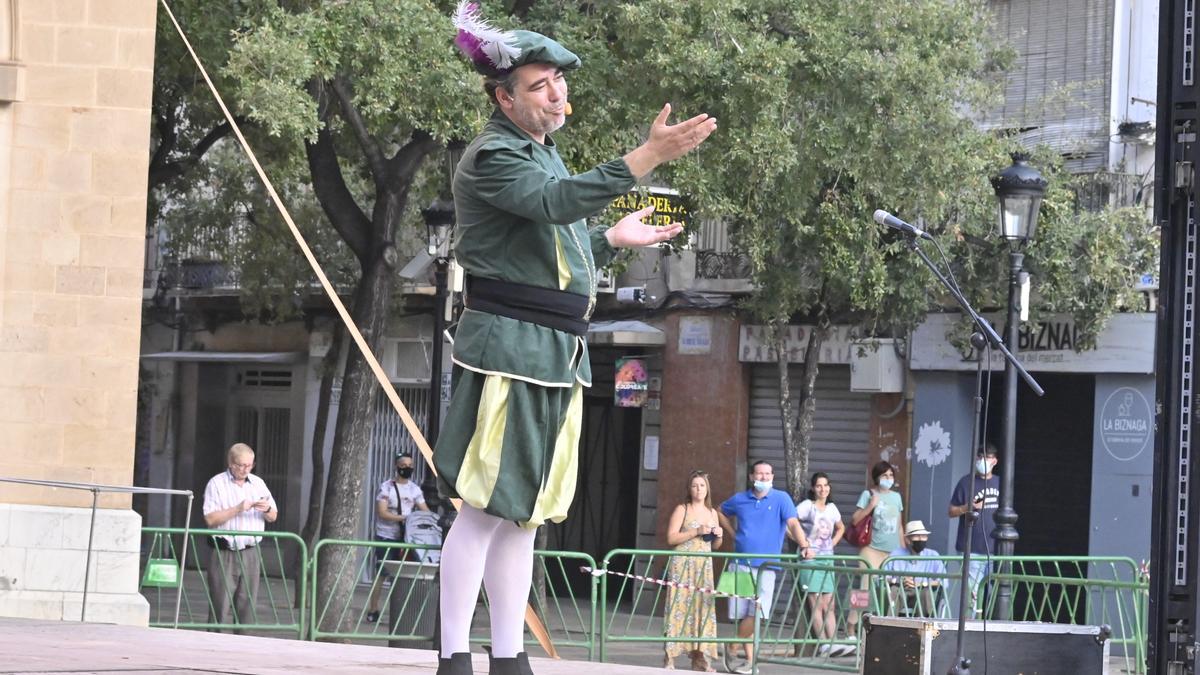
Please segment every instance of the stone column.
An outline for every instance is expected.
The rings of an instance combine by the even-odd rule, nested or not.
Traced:
[[[136,406],[156,8],[156,0],[0,0],[0,72],[0,374],[0,438],[4,439],[0,476],[129,485],[132,478]],[[0,615],[78,620],[89,526],[90,493],[0,484]],[[137,592],[140,523],[126,495],[107,495],[100,500],[89,580],[88,620],[146,624],[147,604]]]

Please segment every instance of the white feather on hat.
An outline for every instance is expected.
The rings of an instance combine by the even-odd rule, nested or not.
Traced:
[[[470,58],[477,64],[487,66],[493,69],[503,71],[511,68],[514,62],[521,54],[521,49],[515,45],[516,38],[511,32],[496,29],[481,17],[479,5],[468,0],[464,0],[458,5],[453,18],[453,24],[459,31],[454,43]]]

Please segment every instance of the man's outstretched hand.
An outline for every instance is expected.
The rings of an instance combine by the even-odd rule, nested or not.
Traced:
[[[648,174],[659,165],[676,159],[696,148],[716,130],[716,119],[706,114],[701,114],[682,122],[672,125],[667,122],[672,110],[671,105],[666,103],[651,125],[649,136],[645,143],[629,153],[624,158],[633,175],[639,179]]]
[[[645,224],[642,220],[652,214],[655,209],[652,205],[638,211],[628,214],[605,232],[605,236],[613,247],[622,248],[652,246],[666,241],[682,233],[683,225],[679,223],[673,223],[669,225],[660,227]]]

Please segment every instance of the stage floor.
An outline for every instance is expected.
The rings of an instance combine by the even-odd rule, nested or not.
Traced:
[[[295,675],[330,673],[357,675],[390,673],[431,674],[436,670],[436,657],[433,651],[327,643],[210,633],[198,631],[132,627],[103,624],[0,618],[0,673],[33,674],[138,673],[144,675],[204,673],[226,673],[242,675]],[[532,663],[537,675],[642,675],[648,669],[636,666],[532,658]],[[489,668],[485,654],[475,654],[475,672],[486,674]]]

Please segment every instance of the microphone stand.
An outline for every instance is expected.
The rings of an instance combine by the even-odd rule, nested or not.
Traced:
[[[989,343],[1001,352],[1006,360],[1016,370],[1038,396],[1044,395],[1044,390],[1005,345],[991,325],[980,317],[956,286],[949,281],[920,247],[916,234],[905,231],[906,245],[917,254],[923,262],[978,327],[980,331],[972,335],[971,342],[979,355],[977,366],[977,393],[975,403],[975,428],[972,433],[977,435],[982,403],[981,391],[982,381],[982,348]],[[968,528],[960,578],[959,614],[956,645],[956,657],[947,675],[970,675],[970,660],[965,657],[964,650],[967,596],[968,592],[971,539],[974,523],[977,518],[973,504],[969,504],[966,522]],[[971,448],[973,457],[977,438],[972,437]],[[975,472],[973,465],[970,469],[973,481]]]

